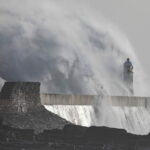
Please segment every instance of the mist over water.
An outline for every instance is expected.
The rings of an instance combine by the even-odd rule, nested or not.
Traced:
[[[134,85],[135,95],[143,96],[147,96],[149,95],[147,86],[144,80],[144,74],[135,53],[127,39],[119,30],[101,17],[92,15],[92,11],[88,10],[83,13],[79,10],[76,10],[72,7],[70,8],[58,1],[45,1],[42,3],[37,0],[35,5],[35,1],[29,0],[25,2],[16,0],[7,4],[7,0],[0,3],[0,75],[4,80],[11,81],[40,81],[42,85],[41,92],[56,93],[69,93],[84,94],[107,95],[129,95],[128,89],[127,89],[122,81],[123,63],[128,56],[132,60],[134,67]],[[116,127],[119,128],[125,128],[127,131],[139,134],[144,134],[149,132],[148,124],[150,123],[149,111],[145,108],[130,108],[112,107],[106,102],[101,100],[98,113],[95,113],[94,107],[80,106],[46,106],[46,108],[55,113],[56,113],[70,121],[77,124],[89,126],[91,125]]]

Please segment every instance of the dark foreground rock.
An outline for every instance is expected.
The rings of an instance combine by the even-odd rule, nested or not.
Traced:
[[[48,111],[43,107],[45,106],[42,106],[36,111],[25,113],[0,113],[0,117],[3,125],[5,125],[13,128],[24,129],[33,129],[35,133],[39,133],[44,131],[43,130],[61,129],[63,129],[65,125],[70,124],[69,122],[62,118],[56,115],[55,114]]]
[[[30,129],[19,129],[13,128],[8,126],[0,125],[0,150],[146,150],[150,149],[150,135],[144,136],[140,136],[134,135],[127,133],[123,130],[119,129],[115,129],[103,127],[92,127],[88,128],[79,126],[71,125],[66,125],[63,129],[45,130],[41,133],[37,134],[34,133],[34,130]]]

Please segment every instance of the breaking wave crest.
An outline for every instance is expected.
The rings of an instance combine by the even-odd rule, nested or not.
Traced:
[[[20,9],[14,9],[14,2],[11,6],[4,2],[0,6],[0,55],[2,63],[0,63],[0,76],[8,81],[40,81],[42,84],[41,92],[56,93],[70,93],[85,94],[108,95],[121,95],[128,94],[128,90],[122,82],[123,63],[127,57],[130,57],[134,65],[134,85],[135,95],[145,96],[148,95],[146,84],[143,79],[143,73],[138,60],[127,38],[120,33],[116,28],[107,24],[109,23],[100,18],[94,18],[93,15],[77,13],[70,9],[68,10],[63,7],[62,8],[58,2],[50,1],[52,2],[46,1],[42,4],[37,1],[37,6],[32,5],[32,0],[27,2],[31,4],[30,6],[24,1],[24,7]],[[144,125],[149,123],[150,119],[145,120],[143,124],[142,122],[145,117],[149,115],[149,111],[144,108],[116,108],[106,105],[99,106],[100,111],[96,115],[94,107],[80,106],[46,106],[47,109],[64,117],[74,123],[87,126],[94,125],[104,125],[112,127],[125,128],[130,132],[140,133],[150,132],[148,128],[145,132],[142,131]],[[138,126],[135,118],[139,118],[140,123]],[[146,115],[142,116],[141,113]],[[146,87],[141,89],[140,87]]]

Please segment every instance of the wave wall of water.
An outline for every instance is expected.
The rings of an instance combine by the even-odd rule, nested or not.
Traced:
[[[144,74],[135,53],[126,37],[120,33],[118,29],[99,16],[95,16],[90,10],[85,10],[84,13],[78,9],[72,8],[62,2],[45,0],[44,2],[37,0],[35,6],[35,1],[28,0],[26,1],[20,1],[16,0],[12,2],[6,0],[1,2],[0,7],[0,76],[7,81],[40,81],[42,84],[41,92],[54,93],[65,93],[105,95],[129,95],[128,90],[122,81],[123,63],[127,57],[130,57],[134,66],[134,85],[135,95],[145,96],[149,95],[149,91],[145,81],[144,80]],[[104,105],[108,101],[103,101],[96,109],[92,107],[82,106],[76,106],[72,107],[66,106],[46,106],[47,109],[61,116],[74,123],[89,126],[93,125],[102,126],[107,126],[119,128],[125,128],[128,132],[142,133],[144,134],[149,132],[149,125],[150,119],[149,114],[149,110],[145,108],[131,108],[113,107],[110,105]]]

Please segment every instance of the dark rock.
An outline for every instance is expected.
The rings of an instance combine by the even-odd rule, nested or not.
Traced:
[[[145,150],[146,148],[150,148],[150,135],[141,136],[128,134],[124,130],[118,129],[114,129],[103,127],[97,127],[85,128],[80,126],[70,125],[65,126],[64,129],[60,129],[46,130],[44,132],[37,134],[34,133],[34,130],[30,129],[22,129],[14,128],[7,126],[4,125],[0,126],[0,148],[5,147],[6,150],[9,149],[19,149],[23,148],[29,150],[31,149],[40,150],[54,149],[57,150],[61,149],[76,150],[74,149],[81,150],[134,150]],[[81,133],[77,137],[77,134],[72,134],[76,132],[78,133],[80,129]],[[94,131],[95,135],[92,132],[92,139],[91,136],[91,131]],[[112,137],[113,134],[116,137]]]

